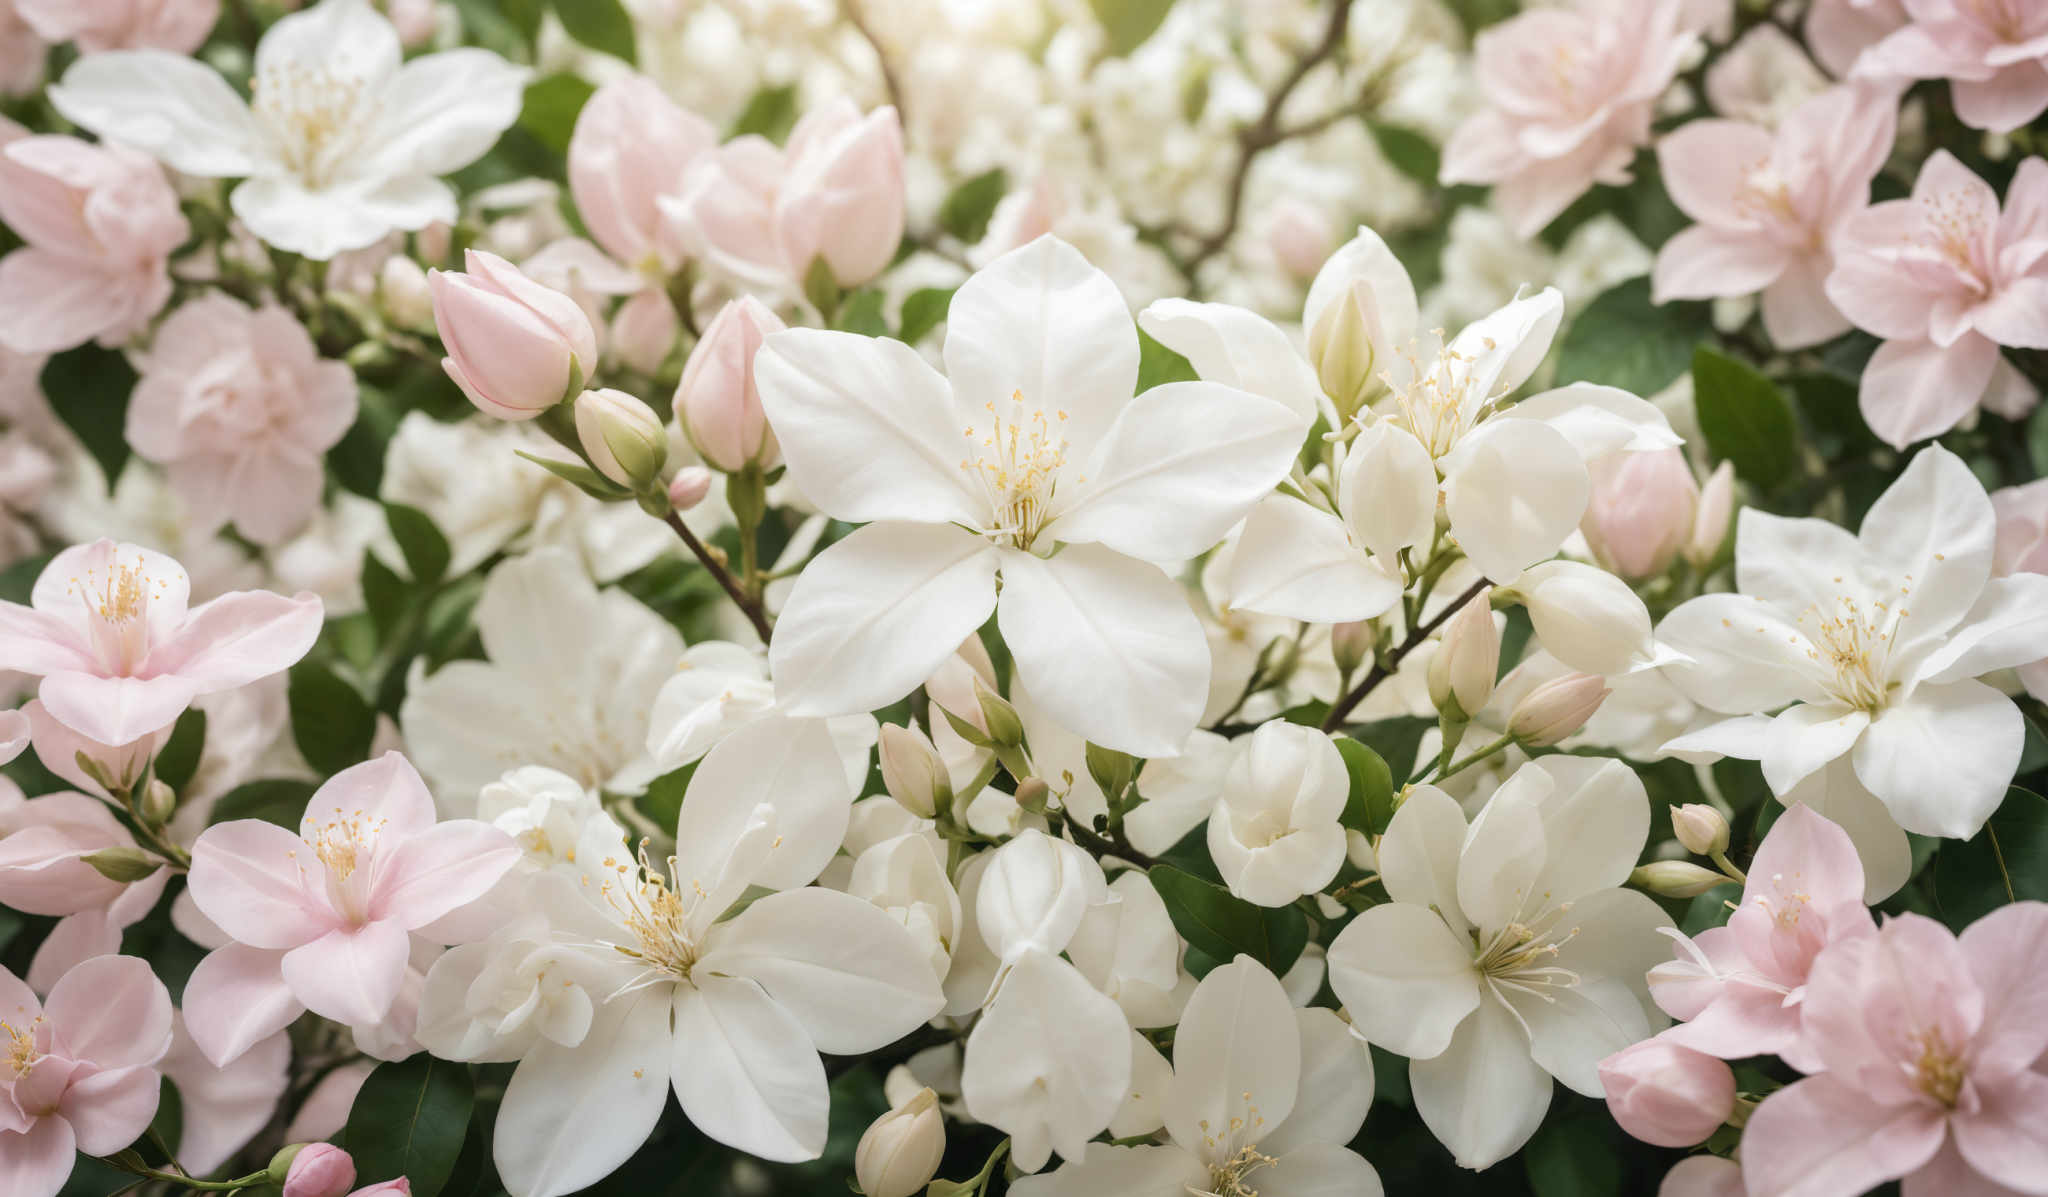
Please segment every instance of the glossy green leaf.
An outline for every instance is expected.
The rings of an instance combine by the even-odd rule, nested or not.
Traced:
[[[318,661],[304,661],[289,670],[288,699],[294,740],[302,756],[318,773],[330,775],[366,759],[375,730],[375,711],[358,690]]]
[[[40,386],[58,417],[75,433],[102,470],[110,493],[131,455],[125,436],[126,412],[138,376],[121,352],[90,343],[51,356],[40,374]]]
[[[1778,387],[1751,366],[1703,345],[1694,351],[1692,372],[1698,421],[1715,458],[1730,460],[1739,476],[1768,492],[1793,478],[1799,470],[1799,434],[1789,403]]]
[[[1951,928],[1959,930],[2001,906],[2014,901],[2048,900],[2048,799],[2018,787],[2011,787],[2004,802],[1978,834],[1967,841],[1941,841],[1933,869],[1935,901],[1942,917]]]
[[[1007,176],[1001,168],[995,168],[966,180],[955,187],[942,203],[938,216],[941,227],[955,237],[970,244],[979,242],[985,235],[989,221],[997,205],[1007,191]]]
[[[595,89],[592,84],[578,75],[566,71],[545,75],[527,86],[518,124],[555,153],[566,153],[578,116]]]
[[[474,1100],[472,1084],[466,1065],[437,1059],[423,1052],[404,1061],[381,1063],[366,1079],[350,1111],[342,1142],[354,1158],[359,1182],[367,1183],[407,1177],[414,1197],[438,1197],[463,1149]]]
[[[1636,278],[1622,282],[1599,295],[1573,320],[1560,344],[1557,382],[1587,381],[1612,386],[1643,396],[1654,395],[1684,375],[1692,365],[1695,346],[1712,331],[1706,304],[1689,302],[1652,305],[1648,278]]]
[[[955,288],[922,288],[908,295],[902,305],[899,338],[907,343],[916,344],[946,319]]]
[[[1373,836],[1383,834],[1394,813],[1394,781],[1388,764],[1369,747],[1347,736],[1334,737],[1334,742],[1344,760],[1350,783],[1346,806],[1341,821],[1346,828]]]
[[[1155,865],[1148,873],[1152,884],[1163,900],[1177,932],[1194,947],[1215,960],[1227,963],[1241,953],[1257,959],[1277,976],[1284,973],[1298,959],[1309,938],[1306,916],[1296,907],[1262,908],[1232,895],[1225,889],[1169,865]]]
[[[451,550],[447,540],[429,517],[419,509],[401,504],[387,502],[384,506],[389,527],[403,555],[414,584],[431,587],[444,577],[451,558]]]
[[[565,31],[579,43],[619,58],[630,64],[637,62],[633,23],[618,0],[554,0],[555,12]]]
[[[191,707],[179,717],[169,738],[158,753],[154,763],[155,776],[174,790],[182,790],[192,778],[200,761],[206,733],[207,717],[204,711]]]
[[[271,778],[247,782],[218,799],[209,813],[209,825],[240,819],[258,819],[279,825],[295,832],[299,830],[305,809],[316,787],[314,783],[299,779]]]

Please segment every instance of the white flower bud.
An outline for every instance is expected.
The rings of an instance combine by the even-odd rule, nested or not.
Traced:
[[[1733,475],[1731,462],[1723,461],[1714,471],[1702,489],[1696,509],[1691,536],[1681,552],[1684,558],[1696,568],[1704,568],[1717,556],[1726,538],[1734,512]]]
[[[990,741],[997,746],[1011,748],[1021,745],[1025,736],[1021,719],[1013,705],[987,685],[977,676],[974,680],[974,695],[979,706]]]
[[[930,740],[915,728],[885,723],[880,729],[879,760],[884,784],[891,797],[907,810],[921,818],[933,818],[941,805],[949,805],[952,797],[950,779]]]
[[[1688,851],[1697,855],[1711,855],[1726,851],[1730,838],[1730,829],[1724,817],[1711,806],[1696,803],[1680,805],[1671,812],[1671,820],[1675,836]]]
[[[1463,722],[1481,710],[1493,691],[1499,667],[1500,637],[1493,617],[1490,587],[1470,600],[1447,622],[1439,648],[1428,664],[1427,681],[1432,703],[1442,712]]]
[[[1351,621],[1332,625],[1330,632],[1330,643],[1335,662],[1340,671],[1347,674],[1356,671],[1372,651],[1377,627],[1370,621]]]
[[[936,1094],[926,1086],[905,1102],[875,1120],[864,1133],[855,1150],[855,1176],[866,1197],[911,1197],[934,1178],[945,1150],[945,1129]]]
[[[1362,279],[1345,290],[1339,299],[1327,306],[1309,332],[1309,353],[1323,389],[1346,420],[1363,408],[1382,383],[1375,377],[1376,354],[1363,308],[1372,301],[1368,284]]]
[[[1610,692],[1601,676],[1573,672],[1533,688],[1517,702],[1509,717],[1509,733],[1525,747],[1543,747],[1557,744],[1580,729],[1600,707]]]
[[[377,296],[390,322],[401,328],[418,331],[430,330],[435,326],[432,296],[426,273],[419,263],[408,257],[396,255],[386,259],[378,271]]]
[[[1555,560],[1531,567],[1518,578],[1508,593],[1527,607],[1535,634],[1543,648],[1572,669],[1607,676],[1623,674],[1658,657],[1650,616],[1643,602],[1623,580],[1599,568],[1574,561]]]
[[[1629,885],[1668,898],[1693,898],[1731,880],[1727,876],[1686,861],[1665,860],[1652,862],[1638,867],[1629,876]]]
[[[656,481],[669,453],[667,436],[655,412],[640,399],[617,390],[603,389],[583,392],[573,406],[578,439],[594,467],[607,478],[636,492]]]

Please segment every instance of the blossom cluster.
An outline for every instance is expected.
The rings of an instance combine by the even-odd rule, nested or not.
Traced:
[[[871,1197],[1273,1197],[1458,1189],[1714,1197],[1849,1197],[1875,1188],[2048,1195],[2048,288],[2048,4],[1997,0],[0,0],[0,1186],[12,1197],[268,1192],[294,1197],[859,1192]]]

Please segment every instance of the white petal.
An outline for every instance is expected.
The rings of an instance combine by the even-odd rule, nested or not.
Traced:
[[[1081,1159],[1088,1150],[1088,1140],[1107,1127],[1120,1106],[1131,1081],[1130,1031],[1117,1004],[1094,989],[1072,965],[1043,952],[1029,952],[1013,967],[967,1041],[961,1085],[966,1108],[973,1117],[1013,1136],[1012,1157],[1027,1172],[1041,1168],[1055,1148],[1067,1160]]]
[[[1517,402],[1501,414],[1503,419],[1541,420],[1563,434],[1589,462],[1612,453],[1642,451],[1674,447],[1683,443],[1659,408],[1646,400],[1618,388],[1581,382],[1550,390]]]
[[[1066,1163],[1052,1173],[1019,1177],[1009,1185],[1008,1192],[1016,1197],[1184,1197],[1209,1181],[1209,1170],[1195,1155],[1177,1146],[1149,1146],[1119,1147],[1100,1145],[1090,1147],[1082,1161]]]
[[[1065,951],[1090,907],[1108,901],[1108,890],[1099,865],[1083,849],[1034,829],[1028,829],[991,853],[975,892],[975,909],[980,938],[999,959],[1009,963],[1028,951],[1055,954]]]
[[[709,891],[727,868],[734,846],[762,805],[773,809],[775,844],[754,874],[740,882],[787,890],[811,882],[836,853],[846,832],[852,799],[839,754],[824,720],[770,717],[733,733],[707,753],[692,776],[677,820],[675,880],[686,888],[699,882]]]
[[[1426,448],[1408,430],[1383,420],[1362,429],[1348,447],[1339,479],[1338,508],[1345,522],[1362,544],[1384,560],[1393,561],[1399,550],[1424,545],[1434,532],[1438,491],[1436,467]]]
[[[1260,1197],[1383,1197],[1384,1187],[1372,1165],[1356,1153],[1337,1143],[1316,1143],[1289,1150],[1250,1178],[1256,1185]]]
[[[665,1104],[668,1081],[664,1064],[670,1050],[670,995],[664,986],[627,996],[603,1009],[585,1039],[574,1049],[543,1041],[521,1062],[505,1092],[494,1139],[494,1162],[506,1186],[530,1197],[559,1197],[591,1186],[623,1164],[650,1136]]]
[[[1142,1033],[1132,1030],[1130,1038],[1133,1064],[1131,1085],[1123,1104],[1107,1129],[1112,1139],[1127,1139],[1152,1135],[1163,1127],[1162,1106],[1172,1086],[1173,1072],[1171,1065]],[[1087,1154],[1088,1161],[1097,1162],[1103,1157],[1092,1147]],[[1173,1197],[1180,1197],[1176,1189]]]
[[[1524,767],[1494,794],[1472,820],[1461,852],[1458,879],[1459,904],[1482,940],[1489,939],[1505,927],[1543,909],[1542,884],[1549,853],[1539,801],[1556,787],[1545,771]],[[1567,855],[1561,845],[1557,855]]]
[[[995,605],[997,552],[974,535],[946,525],[885,523],[862,527],[815,558],[800,575],[779,618],[770,651],[772,672],[786,709],[796,714],[837,715],[874,710],[902,697],[927,679],[987,617]]]
[[[1760,761],[1767,749],[1772,716],[1758,714],[1730,718],[1672,739],[1658,748],[1658,754],[1672,756],[1693,764],[1708,764],[1723,757]]]
[[[237,186],[229,200],[234,213],[250,230],[269,245],[323,261],[345,251],[367,247],[393,231],[422,229],[433,223],[452,223],[457,215],[454,193],[441,180],[428,176],[410,176],[384,181],[373,188],[340,186],[319,190],[308,189],[295,177],[279,175],[252,178]]]
[[[1990,580],[1978,601],[1953,634],[1922,664],[1929,681],[1946,682],[1978,677],[1995,670],[2028,664],[2048,654],[2048,574],[2022,573]]]
[[[1857,778],[1882,801],[1903,829],[1920,834],[1962,839],[1975,835],[2002,801],[2024,751],[2025,723],[2013,701],[1984,683],[1968,680],[1941,685],[1920,685],[1908,700],[1880,712],[1857,742],[1852,758]]]
[[[1401,585],[1354,543],[1342,520],[1295,498],[1274,494],[1253,507],[1224,571],[1224,588],[1228,604],[1235,609],[1319,623],[1330,623],[1371,618],[1389,609],[1400,597]]]
[[[1507,1157],[1528,1141],[1542,1121],[1550,1102],[1552,1078],[1530,1058],[1528,1041],[1515,1017],[1497,1000],[1487,998],[1464,1024],[1445,1051],[1431,1059],[1415,1059],[1410,1064],[1410,1082],[1417,1111],[1436,1138],[1450,1149],[1460,1167],[1483,1169]]]
[[[826,1142],[829,1097],[822,1062],[799,1021],[752,980],[708,975],[675,990],[671,1077],[684,1112],[699,1131],[728,1146],[774,1162],[798,1162],[818,1158]]]
[[[1553,786],[1536,801],[1548,853],[1535,887],[1550,902],[1563,903],[1593,891],[1623,884],[1637,862],[1649,833],[1650,811],[1646,787],[1634,770],[1617,760],[1556,754],[1523,765],[1516,778],[1535,770],[1549,777]]]
[[[1459,936],[1470,928],[1457,902],[1456,883],[1460,855],[1468,825],[1459,803],[1439,788],[1425,784],[1410,789],[1388,826],[1378,846],[1378,865],[1386,891],[1397,902],[1436,910]]]
[[[1608,981],[1585,983],[1542,996],[1508,993],[1508,1000],[1530,1030],[1531,1058],[1557,1079],[1579,1093],[1594,1097],[1603,1095],[1596,1067],[1602,1059],[1649,1036],[1649,1023],[1638,1001],[1620,984]]]
[[[219,73],[191,58],[155,49],[87,54],[68,68],[61,83],[48,89],[49,101],[68,119],[95,132],[147,152],[177,170],[202,177],[242,177],[268,170],[272,164],[263,134],[245,104]]]
[[[1845,710],[1833,705],[1800,704],[1781,713],[1773,719],[1762,760],[1764,775],[1774,794],[1784,795],[1813,773],[1850,751],[1871,720],[1868,714],[1859,710]]]
[[[1462,387],[1465,402],[1474,405],[1493,396],[1511,392],[1530,376],[1546,356],[1563,316],[1563,297],[1555,287],[1517,299],[1463,329],[1449,344],[1444,361],[1457,363],[1449,373]]]
[[[375,178],[449,174],[481,158],[520,114],[528,72],[487,49],[461,48],[418,57],[402,65],[381,95],[377,118],[366,137],[369,151],[349,165],[356,177]]]
[[[1820,701],[1827,697],[1816,681],[1818,652],[1799,628],[1773,604],[1748,595],[1714,594],[1690,600],[1672,611],[1657,628],[1657,639],[1691,659],[1665,666],[1664,675],[1687,697],[1712,710],[1741,715],[1773,710],[1793,701]]]
[[[1902,616],[1892,652],[1910,651],[1910,647],[1937,642],[1975,605],[1990,575],[1995,537],[1995,516],[1984,488],[1961,459],[1937,444],[1918,452],[1902,474],[1870,508],[1857,538],[1870,557],[1891,568],[1890,584],[1911,590],[1900,602],[1910,615]]]
[[[1445,463],[1445,502],[1453,536],[1477,569],[1495,582],[1510,582],[1529,566],[1552,555],[1577,526],[1589,499],[1591,480],[1576,449],[1558,432],[1543,424],[1527,421],[1504,421],[1485,425],[1462,440]]]
[[[402,48],[395,27],[364,0],[328,0],[281,18],[265,32],[257,47],[254,64],[257,73],[271,72],[278,75],[319,78],[324,73],[350,80],[382,81],[398,69]]]
[[[1301,1043],[1293,1008],[1278,980],[1262,965],[1243,955],[1211,971],[1194,990],[1175,1035],[1174,1081],[1164,1109],[1166,1127],[1176,1142],[1213,1160],[1229,1159],[1242,1146],[1260,1140],[1269,1128],[1280,1126],[1293,1110],[1301,1073]]]
[[[1364,910],[1340,932],[1328,951],[1329,982],[1354,1023],[1369,1041],[1416,1060],[1439,1054],[1451,1043],[1456,1030],[1480,1003],[1479,983],[1469,943],[1456,935],[1432,911],[1403,903],[1392,903]]]
[[[1325,308],[1362,282],[1373,302],[1368,333],[1375,354],[1374,366],[1387,372],[1393,389],[1402,390],[1412,378],[1413,368],[1407,355],[1419,328],[1418,304],[1412,281],[1398,258],[1374,231],[1361,226],[1353,240],[1337,250],[1326,262],[1313,280],[1304,305],[1303,329],[1314,329]]]
[[[1253,393],[1281,403],[1294,412],[1303,430],[1316,419],[1322,391],[1313,368],[1281,329],[1263,317],[1235,305],[1167,298],[1155,301],[1139,314],[1138,325],[1162,344],[1186,357],[1202,379]]]
[[[1181,587],[1157,568],[1096,545],[1071,545],[1049,561],[1018,552],[1004,553],[998,625],[1014,657],[1018,676],[1055,721],[1095,743],[1145,757],[1174,755],[1198,721],[1207,693],[1209,663],[1206,639]]]
[[[1161,563],[1178,563],[1209,549],[1286,475],[1302,443],[1302,425],[1294,413],[1277,402],[1212,382],[1177,382],[1154,387],[1124,406],[1074,481],[1078,488],[1074,503],[1044,529],[1044,534],[1062,542],[1099,542],[1128,555]]]
[[[887,520],[984,525],[990,521],[989,502],[963,464],[970,447],[955,412],[952,388],[914,349],[895,340],[811,329],[795,329],[770,334],[755,357],[762,406],[789,465],[789,479],[812,504],[833,517],[854,522]]]
[[[1138,376],[1139,352],[1135,327],[1117,285],[1071,246],[1048,234],[998,258],[963,282],[950,304],[943,355],[961,416],[980,416],[986,403],[1005,401],[1018,392],[1030,408],[1064,410],[1070,415],[1066,433],[1082,455],[1091,450],[1133,394]]]
[[[1331,1010],[1314,1008],[1295,1011],[1301,1046],[1302,1070],[1297,1100],[1287,1119],[1259,1142],[1264,1154],[1280,1156],[1312,1144],[1343,1145],[1356,1136],[1369,1110],[1375,1090],[1372,1056],[1365,1040]]]

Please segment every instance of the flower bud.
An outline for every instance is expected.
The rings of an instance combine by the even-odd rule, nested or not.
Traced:
[[[93,852],[82,857],[83,862],[111,881],[125,884],[140,881],[154,873],[163,863],[156,857],[136,847],[128,846],[117,846]]]
[[[1712,807],[1704,804],[1693,803],[1679,806],[1672,811],[1671,820],[1675,836],[1688,851],[1697,855],[1708,856],[1726,851],[1730,841],[1730,829],[1724,817]]]
[[[1620,454],[1595,471],[1589,502],[1580,527],[1597,560],[1624,578],[1639,579],[1661,575],[1691,536],[1700,494],[1682,450],[1672,448]]]
[[[1325,308],[1309,332],[1309,352],[1323,390],[1346,420],[1363,408],[1381,385],[1375,374],[1376,354],[1362,306],[1372,301],[1367,283],[1361,279]]]
[[[752,463],[771,468],[779,459],[779,449],[762,407],[754,370],[754,358],[766,336],[787,327],[773,312],[748,295],[728,302],[704,332],[688,359],[674,397],[674,410],[687,436],[708,465],[723,472],[734,473]]]
[[[1348,674],[1356,671],[1372,651],[1376,634],[1376,626],[1370,621],[1361,620],[1335,624],[1330,629],[1330,644],[1334,660],[1340,672]]]
[[[289,1161],[282,1184],[284,1197],[343,1197],[353,1186],[358,1172],[348,1151],[327,1143],[309,1143],[298,1147]],[[274,1160],[272,1167],[273,1174],[277,1166]]]
[[[1084,758],[1087,771],[1105,796],[1112,798],[1121,796],[1134,780],[1137,770],[1137,760],[1130,755],[1089,742],[1085,747]]]
[[[1467,721],[1482,709],[1493,691],[1499,668],[1500,638],[1492,613],[1490,587],[1470,600],[1447,622],[1439,649],[1428,663],[1427,682],[1432,702],[1443,714]]]
[[[1683,899],[1693,898],[1729,881],[1729,877],[1687,861],[1662,860],[1639,866],[1630,873],[1629,885],[1663,897]]]
[[[413,259],[400,255],[393,255],[385,260],[379,270],[377,284],[377,297],[391,323],[405,329],[419,330],[434,327],[433,297],[425,270]]]
[[[638,398],[618,390],[602,389],[585,392],[576,399],[574,414],[579,441],[594,467],[611,480],[637,492],[656,484],[668,454],[667,435],[654,411]]]
[[[442,366],[469,399],[484,413],[510,420],[528,420],[572,397],[571,388],[587,381],[598,360],[595,333],[585,312],[573,299],[536,283],[500,257],[472,250],[466,256],[467,273],[432,271],[428,277],[436,326],[449,353]]]
[[[675,309],[666,294],[652,287],[637,292],[621,304],[611,321],[607,343],[609,357],[632,371],[651,376],[658,373],[675,345],[680,328]]]
[[[693,508],[707,497],[716,478],[709,469],[699,466],[687,466],[677,471],[668,488],[668,497],[671,507],[678,512]]]
[[[1313,204],[1295,197],[1282,197],[1269,211],[1264,231],[1267,244],[1281,268],[1298,281],[1307,282],[1315,276],[1333,250],[1332,224],[1328,216]]]
[[[879,762],[885,787],[892,798],[907,810],[922,818],[933,818],[941,807],[949,805],[952,797],[950,778],[931,741],[915,728],[884,723],[880,729]]]
[[[1535,635],[1545,650],[1572,669],[1608,676],[1626,673],[1658,656],[1650,615],[1641,598],[1624,581],[1607,571],[1579,562],[1556,560],[1531,567],[1502,595],[1520,601],[1528,610]]]
[[[856,1180],[867,1197],[913,1197],[935,1176],[945,1150],[944,1122],[933,1090],[925,1086],[905,1102],[876,1119],[865,1132],[857,1144],[854,1163]]]
[[[1028,777],[1018,783],[1014,795],[1015,802],[1020,807],[1035,814],[1043,814],[1050,791],[1049,785],[1042,778]]]
[[[1733,1073],[1726,1062],[1657,1037],[1635,1044],[1600,1061],[1598,1072],[1611,1115],[1632,1137],[1662,1147],[1688,1147],[1704,1141],[1728,1119],[1734,1107],[1736,1093]]]
[[[901,123],[894,107],[882,107],[863,116],[851,102],[841,99],[808,112],[792,131],[784,153],[788,168],[776,204],[776,229],[796,278],[806,278],[814,261],[822,259],[840,288],[855,288],[879,275],[895,256],[904,230],[906,202],[905,155]]]
[[[1517,702],[1510,714],[1508,732],[1525,747],[1543,747],[1556,744],[1580,729],[1600,707],[1610,691],[1600,676],[1583,673],[1572,673],[1552,680],[1532,689]]]
[[[161,826],[169,821],[175,813],[177,805],[177,796],[172,787],[159,778],[152,777],[139,796],[138,803],[145,821],[152,826]]]
[[[1686,560],[1697,568],[1704,568],[1717,556],[1727,536],[1734,509],[1732,464],[1724,460],[1710,476],[1699,497],[1690,536],[1683,550]]]
[[[995,745],[1006,748],[1017,747],[1023,743],[1024,731],[1019,714],[1008,701],[989,687],[977,676],[974,680],[975,697],[981,711],[990,741]]]
[[[675,190],[695,158],[717,147],[718,131],[701,117],[674,103],[652,79],[630,74],[598,89],[581,108],[570,139],[566,165],[572,198],[593,239],[613,257],[637,270],[666,272],[681,264],[681,251],[659,208],[660,197]]]

